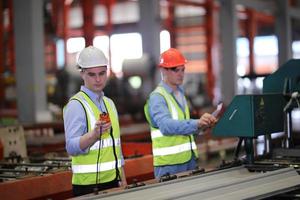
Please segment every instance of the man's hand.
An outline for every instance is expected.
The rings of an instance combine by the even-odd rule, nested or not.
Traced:
[[[210,128],[215,125],[215,124],[217,121],[217,120],[213,115],[208,113],[204,113],[200,118],[198,121],[198,127],[202,129]]]
[[[111,128],[111,124],[110,120],[106,120],[104,121],[100,119],[97,121],[96,121],[94,129],[87,133],[82,136],[81,135],[80,142],[80,147],[81,149],[85,149],[89,147],[94,144],[94,143],[100,139],[100,135],[107,131]]]
[[[99,139],[99,136],[104,132],[108,131],[111,127],[111,122],[107,122],[98,120],[95,124],[95,126],[92,133],[95,138]]]

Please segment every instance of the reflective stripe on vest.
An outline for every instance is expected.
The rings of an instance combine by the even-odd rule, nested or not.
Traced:
[[[182,144],[174,146],[161,148],[157,149],[153,149],[153,155],[156,156],[161,156],[175,154],[180,153],[186,151],[190,151],[191,149],[191,144],[189,143],[184,143],[186,144]],[[192,143],[192,149],[196,150],[197,147],[196,147],[195,143]]]
[[[172,119],[177,120],[179,119],[178,112],[174,104],[170,101],[169,103],[171,104],[167,104],[170,106],[171,110]]]
[[[170,111],[172,118],[172,119],[177,120],[178,120],[179,116],[178,118],[178,113],[176,108],[174,104],[170,102],[170,105],[167,101],[169,108],[170,106],[171,112]],[[155,129],[157,130],[151,130],[151,138],[153,139],[158,137],[162,137],[164,136],[159,129]],[[158,86],[157,91],[158,89],[160,94],[164,93],[164,91],[161,91],[160,86],[159,88]]]
[[[159,129],[155,129],[151,130],[151,138],[154,139],[159,137],[163,137],[164,136]]]
[[[89,165],[76,165],[72,166],[72,172],[75,173],[96,173],[97,171],[97,164],[93,164]],[[98,172],[102,172],[115,169],[116,163],[115,161],[111,161],[113,162],[100,163],[98,166]],[[121,160],[118,160],[118,167],[121,167]]]
[[[76,96],[79,100],[80,98],[80,101],[83,105],[86,110],[87,116],[89,120],[90,123],[88,125],[88,131],[92,130],[95,127],[96,119],[94,115],[93,110],[86,100],[84,98],[82,95],[78,95]]]
[[[113,145],[113,140],[110,138],[106,138],[108,139],[102,139],[101,142],[101,148],[112,147]],[[99,149],[99,145],[100,143],[98,140],[95,144],[90,147],[90,150],[97,150]],[[115,146],[120,146],[120,142],[121,144],[120,138],[114,140],[115,144]]]

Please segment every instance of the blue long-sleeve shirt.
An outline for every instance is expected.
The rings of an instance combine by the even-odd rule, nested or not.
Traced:
[[[81,104],[77,101],[70,101],[67,105],[64,110],[64,126],[65,130],[66,148],[68,154],[72,155],[76,155],[88,153],[89,149],[90,148],[82,149],[80,147],[80,137],[87,132],[86,115],[84,109]],[[100,96],[97,94],[93,92],[84,86],[81,86],[81,91],[85,92],[91,99],[95,104],[101,112],[107,112],[103,99],[104,93],[102,92]],[[117,111],[115,107],[113,107],[114,113],[115,111],[117,115]],[[122,157],[122,165],[124,164],[123,155]]]
[[[155,94],[150,95],[149,102],[149,112],[152,124],[155,126],[153,127],[158,127],[162,133],[162,134],[167,135],[174,135],[178,134],[183,135],[194,134],[198,131],[197,120],[193,119],[185,120],[180,120],[182,121],[172,119],[172,117],[167,105],[167,104],[163,96],[159,95],[161,94],[153,93]],[[184,97],[184,91],[182,87],[178,87],[178,89],[180,93],[180,97],[183,101],[177,101],[179,104],[184,113],[185,107],[187,103]],[[165,88],[167,92],[168,92],[174,96],[174,93],[171,87],[170,87],[162,81],[161,81],[159,85]]]
[[[197,124],[197,120],[193,119],[185,120],[173,120],[164,97],[159,94],[154,93],[150,95],[149,102],[149,109],[150,119],[153,126],[159,128],[162,134],[167,135],[185,135],[194,134],[199,130]],[[154,167],[154,174],[156,178],[160,177],[167,174],[174,174],[185,171],[194,169],[198,166],[194,155],[193,153],[191,159],[187,162],[182,164],[161,166]],[[184,97],[184,91],[182,87],[178,87],[179,93],[179,97],[175,98],[179,105],[182,110],[184,111],[185,106],[187,103]],[[161,81],[159,85],[165,88],[167,92],[171,94],[175,97],[174,90],[162,81]]]

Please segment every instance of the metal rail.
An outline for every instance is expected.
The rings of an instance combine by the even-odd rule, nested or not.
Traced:
[[[129,199],[134,200],[141,199],[142,196],[145,199],[199,199],[214,199],[218,200],[231,199],[245,199],[250,198],[254,199],[260,197],[266,197],[271,196],[275,193],[292,190],[291,188],[300,186],[300,177],[295,169],[289,168],[280,169],[264,173],[252,173],[243,167],[237,167],[194,176],[183,178],[166,182],[149,185],[133,189],[126,190],[119,192],[114,192],[105,194],[85,196],[78,199],[104,199],[108,200],[112,199],[125,200]]]

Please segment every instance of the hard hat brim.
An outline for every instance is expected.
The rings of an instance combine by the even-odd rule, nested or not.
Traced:
[[[90,68],[101,67],[107,67],[109,66],[105,64],[103,65],[98,65],[84,66],[85,67],[78,65],[79,68],[84,69]]]
[[[164,64],[160,64],[157,66],[164,68],[172,68],[181,66],[186,64],[187,62],[186,60],[185,62],[177,64],[178,65],[169,65],[162,63]]]

